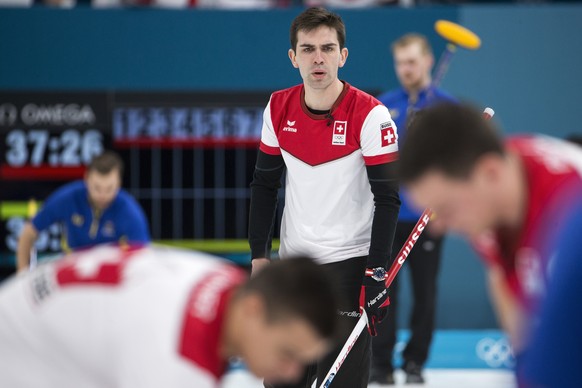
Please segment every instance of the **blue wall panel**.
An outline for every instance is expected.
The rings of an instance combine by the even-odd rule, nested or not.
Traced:
[[[526,132],[541,132],[558,136],[565,136],[575,132],[582,133],[579,117],[582,85],[582,6],[578,5],[529,6],[467,7],[460,8],[460,22],[473,29],[482,37],[482,48],[476,52],[460,51],[444,84],[453,93],[493,107],[497,112],[497,119],[507,133]]]
[[[111,88],[129,90],[270,90],[287,87],[301,82],[298,71],[291,66],[287,56],[289,45],[289,25],[299,10],[263,12],[220,12],[188,10],[182,11],[142,9],[116,10],[102,10],[0,9],[0,52],[4,53],[0,62],[0,89],[98,89]],[[412,11],[397,9],[355,11],[343,13],[348,27],[347,43],[350,53],[347,65],[339,75],[362,89],[375,90],[396,85],[390,62],[389,43],[404,31],[418,30],[430,34],[435,20],[439,18],[456,19],[457,9],[449,9]],[[439,49],[444,47],[444,42],[436,37],[435,43]]]

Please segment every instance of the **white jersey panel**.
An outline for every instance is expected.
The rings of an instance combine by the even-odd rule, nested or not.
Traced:
[[[36,387],[131,388],[188,387],[207,388],[216,387],[216,377],[180,356],[178,351],[185,307],[190,290],[210,272],[225,264],[212,256],[172,250],[170,255],[166,249],[145,249],[137,253],[139,258],[128,260],[120,283],[108,285],[83,283],[59,286],[54,282],[57,261],[42,265],[37,271],[21,275],[8,281],[0,290],[0,364],[3,370],[0,374],[0,387]],[[86,253],[77,263],[80,272],[90,277],[95,263],[95,255],[105,260],[114,257],[119,250],[111,247],[101,247]],[[161,251],[165,251],[163,261],[155,256]]]
[[[281,231],[281,246],[279,252],[282,259],[300,255],[306,255],[318,258],[318,262],[322,264],[340,261],[350,258],[367,255],[369,251],[371,228],[374,208],[373,199],[361,151],[357,150],[348,156],[312,167],[282,150],[287,168],[285,203]]]
[[[580,146],[571,142],[566,141],[548,136],[542,135],[538,135],[531,140],[531,154],[536,156],[544,161],[548,169],[557,173],[562,172],[570,167],[570,166],[575,169],[580,177],[582,177],[582,160],[580,152]]]

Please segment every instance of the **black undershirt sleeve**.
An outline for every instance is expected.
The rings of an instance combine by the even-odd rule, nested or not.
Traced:
[[[371,240],[367,268],[386,267],[389,262],[400,206],[400,200],[398,192],[397,169],[397,161],[394,162],[366,167],[371,188],[374,198],[375,208],[372,226]]]
[[[270,155],[263,152],[259,151],[251,185],[251,197],[249,219],[249,243],[251,251],[251,259],[258,258],[270,258],[271,248],[277,205],[278,190],[281,186],[281,178],[285,168],[283,157],[280,155]]]

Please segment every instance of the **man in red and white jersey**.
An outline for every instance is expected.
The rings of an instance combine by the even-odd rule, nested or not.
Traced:
[[[398,152],[396,127],[386,107],[374,98],[338,78],[338,71],[346,62],[349,53],[345,45],[345,26],[340,16],[321,8],[309,8],[296,17],[291,26],[289,58],[293,66],[298,69],[303,80],[302,84],[273,93],[264,113],[261,142],[251,189],[249,238],[254,272],[269,263],[270,253],[278,191],[282,174],[286,170],[285,205],[280,233],[281,243],[279,254],[282,260],[300,254],[317,257],[317,261],[340,280],[346,297],[340,313],[353,328],[360,315],[360,306],[366,309],[370,334],[375,335],[375,324],[385,315],[388,297],[383,278],[390,253],[400,204],[395,176],[395,163]],[[335,378],[334,387],[358,388],[367,386],[370,354],[370,336],[362,335]],[[316,373],[320,383],[341,349],[337,348],[315,368],[311,368],[299,386],[310,384]],[[373,276],[365,276],[368,268]]]
[[[563,374],[563,369],[582,382],[577,368],[564,368],[564,365],[572,365],[571,358],[582,361],[582,351],[564,348],[550,357],[538,347],[530,347],[532,331],[539,334],[536,323],[538,317],[551,323],[545,331],[549,336],[559,332],[563,336],[582,339],[579,329],[582,324],[582,314],[571,315],[567,307],[549,317],[539,312],[546,298],[550,299],[554,293],[569,286],[560,283],[554,275],[582,260],[582,246],[579,241],[579,231],[582,226],[582,150],[574,144],[562,140],[540,135],[515,136],[502,141],[491,122],[482,119],[480,112],[466,105],[443,104],[421,114],[413,123],[401,152],[401,180],[410,190],[413,201],[420,207],[431,207],[437,216],[432,222],[433,230],[451,230],[463,234],[471,241],[486,263],[491,297],[501,325],[509,335],[518,358],[518,365],[522,355],[542,353],[546,361],[538,367],[528,369],[539,375],[545,367],[547,376]],[[546,381],[532,376],[517,375],[522,379],[545,386]],[[582,293],[568,296],[576,300],[582,300]],[[569,360],[555,361],[556,357]]]
[[[330,279],[312,259],[303,258],[274,264],[249,281],[241,270],[217,258],[206,254],[160,248],[122,248],[111,246],[99,246],[43,265],[32,271],[10,279],[0,289],[0,386],[13,388],[48,387],[120,387],[189,387],[204,388],[217,387],[230,357],[241,356],[252,373],[271,379],[285,381],[298,379],[304,365],[317,359],[327,351],[337,328],[337,298]]]

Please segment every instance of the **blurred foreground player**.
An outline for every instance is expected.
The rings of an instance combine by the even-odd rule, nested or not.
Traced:
[[[582,224],[582,149],[574,144],[546,136],[515,136],[502,141],[491,122],[482,119],[480,112],[466,105],[444,104],[421,113],[412,124],[401,152],[401,178],[418,207],[430,207],[436,214],[432,229],[458,231],[470,240],[486,261],[491,298],[502,326],[509,335],[518,358],[518,378],[524,385],[565,387],[582,385],[582,376],[578,371],[582,356],[582,315],[579,310],[582,300],[582,291],[579,280],[582,276],[582,246],[580,242]],[[541,305],[541,325],[536,324]],[[556,384],[556,374],[564,384]]]
[[[217,386],[229,357],[240,355],[254,374],[278,381],[293,380],[301,374],[303,365],[317,359],[327,351],[337,327],[337,310],[336,293],[324,271],[309,259],[301,258],[273,264],[247,282],[242,271],[214,257],[204,254],[158,248],[120,248],[106,245],[75,253],[10,279],[0,289],[0,386],[13,388],[46,387],[107,387],[174,388],[185,387],[208,388]]]
[[[66,244],[63,250],[71,250],[90,247],[98,244],[114,242],[146,243],[150,240],[148,223],[142,209],[132,196],[122,189],[123,162],[117,154],[108,150],[93,159],[88,166],[84,179],[70,183],[58,189],[46,200],[42,208],[31,221],[26,223],[20,235],[17,250],[17,271],[28,269],[30,261],[30,253],[39,232],[56,223],[61,223]]]
[[[561,230],[560,254],[552,265],[550,282],[548,288],[546,298],[538,314],[538,323],[531,336],[529,343],[528,350],[521,361],[521,366],[518,372],[518,377],[524,388],[577,388],[582,387],[582,374],[579,369],[582,364],[582,308],[582,255],[580,240],[582,236],[582,210],[580,205],[572,209],[572,216],[568,225]]]

